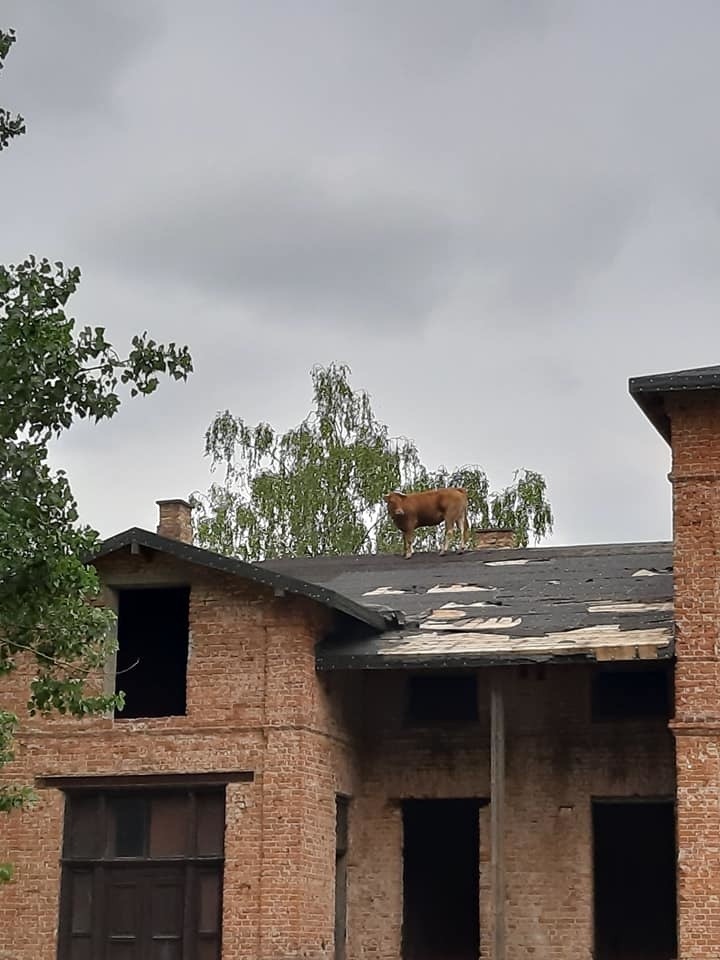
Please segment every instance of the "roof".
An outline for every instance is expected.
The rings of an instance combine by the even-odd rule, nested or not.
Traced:
[[[340,669],[458,667],[489,664],[580,660],[625,660],[673,657],[672,545],[665,542],[523,549],[495,549],[448,555],[416,554],[410,559],[390,555],[276,559],[262,563],[262,568],[299,577],[332,590],[381,613],[396,609],[405,625],[364,640],[329,639],[318,644],[316,655],[318,669]]]
[[[87,559],[92,562],[127,547],[137,546],[167,554],[179,560],[240,577],[273,589],[278,594],[286,593],[305,597],[347,616],[376,632],[383,631],[398,624],[396,618],[389,612],[385,613],[356,601],[317,582],[307,582],[294,575],[275,571],[266,566],[262,566],[222,555],[175,539],[164,537],[137,527],[133,527],[103,542],[99,550]]]
[[[670,421],[664,406],[664,396],[669,392],[708,390],[720,390],[720,365],[716,365],[632,378],[629,381],[629,391],[643,411],[667,442],[670,442]]]

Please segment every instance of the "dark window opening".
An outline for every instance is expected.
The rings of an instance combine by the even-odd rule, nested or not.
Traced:
[[[414,675],[408,676],[406,720],[409,725],[430,725],[440,723],[455,723],[472,722],[478,720],[477,681],[475,674],[461,675]]]
[[[145,855],[145,845],[147,803],[144,797],[137,795],[129,795],[115,798],[111,806],[111,814],[113,822],[113,833],[111,847],[116,857],[140,857]]]
[[[93,960],[97,957],[126,957],[136,960],[179,959],[186,956],[206,960],[220,960],[224,822],[224,790],[180,790],[117,792],[67,795],[64,841],[59,950],[59,960]]]
[[[593,721],[648,719],[669,719],[672,713],[673,694],[672,689],[672,674],[665,668],[643,669],[624,668],[624,669],[600,670],[594,673],[592,681],[592,717]]]
[[[479,801],[475,799],[409,800],[403,802],[403,905],[402,960],[477,960],[480,944],[479,921]]]
[[[125,589],[119,591],[118,612],[118,640],[116,690],[125,692],[125,707],[116,714],[122,718],[159,717],[184,715],[186,711],[186,685],[189,620],[189,588]]]
[[[345,960],[346,954],[347,920],[347,874],[349,798],[342,796],[336,796],[336,854],[335,877],[335,907],[334,936],[335,960]]]
[[[674,809],[672,802],[597,802],[593,804],[595,956],[598,960],[673,960],[677,955],[676,902],[676,855]]]

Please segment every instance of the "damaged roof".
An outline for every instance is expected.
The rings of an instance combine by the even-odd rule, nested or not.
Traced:
[[[363,640],[328,639],[316,647],[318,669],[456,666],[565,660],[626,660],[668,658],[673,656],[672,544],[664,542],[570,547],[484,550],[450,555],[416,554],[409,560],[393,555],[274,559],[259,566],[318,584],[386,616],[394,610],[402,626]]]

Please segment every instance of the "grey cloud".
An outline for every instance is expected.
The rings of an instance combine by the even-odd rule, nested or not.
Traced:
[[[394,62],[402,69],[410,61],[421,61],[423,68],[432,72],[434,64],[457,67],[464,59],[511,37],[538,35],[568,14],[571,7],[565,0],[455,0],[450,4],[438,3],[434,0],[396,0],[391,5],[382,0],[361,0],[348,4],[348,20],[354,36],[362,41],[372,41],[371,49],[392,52]]]
[[[206,290],[219,297],[233,296],[256,309],[323,322],[407,325],[424,324],[463,276],[489,276],[497,283],[496,305],[503,313],[532,304],[537,307],[575,295],[587,277],[610,265],[643,208],[640,200],[623,185],[584,180],[575,185],[555,184],[555,191],[500,191],[479,214],[469,210],[464,216],[401,192],[366,196],[349,188],[335,191],[309,181],[300,182],[287,175],[227,184],[225,189],[203,185],[186,199],[174,193],[126,216],[109,217],[98,242],[104,256],[122,262],[139,275]]]
[[[153,0],[124,0],[120,3],[109,0],[5,0],[0,15],[1,26],[15,28],[17,40],[3,72],[2,95],[28,118],[31,131],[33,122],[42,118],[61,123],[69,117],[91,114],[99,124],[110,101],[116,81],[145,47],[157,37],[162,21],[157,3]]]
[[[571,190],[566,187],[554,193],[541,194],[538,209],[526,208],[523,214],[516,204],[496,213],[493,232],[485,236],[484,259],[495,266],[501,276],[501,305],[508,309],[537,308],[571,299],[581,293],[584,284],[598,273],[608,269],[647,210],[648,199],[641,188],[634,192],[627,183],[605,183],[601,182],[585,182]]]
[[[462,252],[465,228],[450,216],[423,207],[422,203],[391,196],[356,197],[334,193],[310,182],[293,182],[288,178],[267,178],[235,183],[222,192],[208,188],[185,201],[177,195],[109,227],[103,241],[106,256],[127,264],[134,272],[212,291],[217,296],[236,296],[240,302],[271,311],[273,307],[311,319],[341,322],[353,318],[374,326],[426,313],[445,292],[453,269],[465,258]]]
[[[233,17],[232,5],[220,2],[221,17],[207,23],[201,42],[214,48],[212,61],[199,55],[191,86],[185,76],[176,99],[167,92],[161,116],[148,107],[161,74],[170,76],[198,23],[187,16],[153,58],[155,73],[139,73],[137,143],[143,143],[142,162],[118,143],[134,182],[118,186],[115,199],[100,196],[94,221],[85,216],[88,249],[129,268],[135,276],[212,292],[219,299],[231,297],[271,320],[405,326],[424,323],[464,284],[486,283],[490,308],[506,322],[521,323],[525,312],[577,301],[586,284],[609,269],[641,222],[656,187],[643,147],[630,156],[624,148],[633,110],[606,106],[625,92],[591,42],[596,20],[574,4],[458,0],[450,5],[404,0],[389,8],[381,3],[251,4],[247,20]],[[610,16],[598,46],[612,36]],[[577,92],[567,80],[580,66]],[[203,122],[188,136],[190,117]]]

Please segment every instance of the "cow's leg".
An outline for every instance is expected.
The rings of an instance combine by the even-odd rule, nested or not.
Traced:
[[[412,530],[403,532],[404,543],[405,549],[405,558],[410,558],[413,554],[413,548],[412,546],[413,542],[414,530]]]
[[[450,542],[455,521],[446,516],[445,523],[445,531],[443,548],[440,552],[440,555],[445,555],[448,551]]]
[[[458,528],[460,533],[461,539],[460,552],[465,552],[468,530],[467,514],[463,511],[458,521]]]

